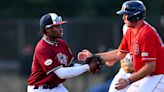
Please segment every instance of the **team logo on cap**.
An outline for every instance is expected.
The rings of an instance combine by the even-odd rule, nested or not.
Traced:
[[[53,60],[52,62],[52,59],[47,59],[44,63],[44,65],[48,66],[52,64]]]

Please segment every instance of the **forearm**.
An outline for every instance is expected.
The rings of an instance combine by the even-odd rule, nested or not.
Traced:
[[[79,75],[85,72],[90,70],[89,65],[87,64],[84,65],[72,67],[62,67],[54,71],[54,72],[59,78],[64,79],[71,78]]]
[[[117,60],[116,56],[118,51],[116,50],[118,49],[107,52],[102,53],[98,53],[95,55],[99,55],[106,61],[113,61]]]
[[[103,53],[98,53],[95,55],[100,55],[104,60],[105,61],[109,62],[118,61],[122,59],[125,55],[121,55],[121,51],[120,53],[117,49],[107,52]]]
[[[130,82],[132,83],[141,79],[151,74],[155,69],[155,62],[148,62],[150,63],[145,64],[140,70],[132,74],[129,78]]]

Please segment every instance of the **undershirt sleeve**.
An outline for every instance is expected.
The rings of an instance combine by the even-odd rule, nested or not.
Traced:
[[[85,65],[80,65],[72,67],[61,67],[53,71],[60,79],[66,79],[74,77],[79,75],[85,72],[90,70],[89,65],[87,64],[83,64]]]

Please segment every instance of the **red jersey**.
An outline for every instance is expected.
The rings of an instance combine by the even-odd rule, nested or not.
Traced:
[[[73,58],[73,56],[67,44],[64,40],[60,39],[57,39],[56,41],[57,43],[55,44],[50,42],[43,37],[38,43],[35,49],[33,60],[32,68],[32,72],[28,80],[28,85],[33,85],[37,86],[44,85],[55,85],[64,82],[64,79],[60,79],[53,71],[56,69],[57,69],[62,66],[68,66],[71,62]]]
[[[155,29],[147,23],[145,22],[141,27],[139,30],[137,35],[134,35],[134,33],[130,27],[127,32],[123,38],[119,47],[119,51],[128,53],[128,52],[132,54],[133,60],[133,65],[135,69],[135,71],[137,71],[139,70],[144,66],[145,62],[149,62],[154,61],[156,62],[156,68],[152,75],[157,74],[164,74],[164,45],[159,35]]]

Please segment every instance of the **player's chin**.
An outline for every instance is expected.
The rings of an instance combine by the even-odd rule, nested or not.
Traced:
[[[55,36],[53,37],[55,38],[60,38],[64,35],[63,34],[59,34]]]

